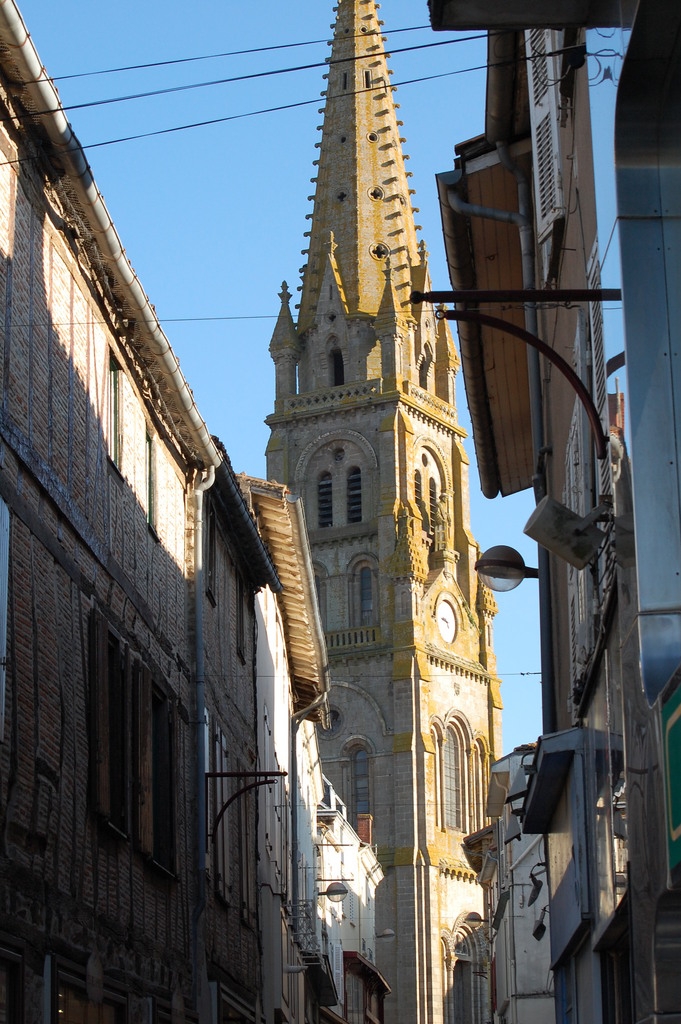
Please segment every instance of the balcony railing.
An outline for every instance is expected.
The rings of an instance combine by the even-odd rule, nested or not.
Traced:
[[[316,900],[304,900],[291,905],[291,919],[296,940],[303,953],[319,953],[319,942],[316,923]]]
[[[371,396],[379,396],[381,392],[381,380],[378,378],[373,380],[352,382],[347,384],[289,397],[284,401],[284,412],[325,409],[331,408]]]

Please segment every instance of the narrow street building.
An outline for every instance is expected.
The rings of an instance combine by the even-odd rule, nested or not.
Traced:
[[[257,931],[255,801],[241,802],[238,815],[218,820],[222,791],[207,769],[248,775],[256,768],[254,591],[281,585],[226,457],[201,418],[175,357],[124,251],[87,162],[13,1],[0,7],[0,396],[0,988],[2,1021],[128,1024],[260,1019],[261,964]]]

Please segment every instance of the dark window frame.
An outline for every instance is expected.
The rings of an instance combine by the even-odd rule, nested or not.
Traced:
[[[131,691],[129,647],[96,608],[91,619],[90,724],[90,800],[95,811],[117,834],[127,837],[129,830],[129,792],[130,738],[129,696]]]

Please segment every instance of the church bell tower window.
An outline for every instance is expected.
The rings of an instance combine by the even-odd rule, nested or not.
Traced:
[[[319,478],[318,485],[318,527],[327,527],[332,525],[333,519],[332,490],[332,478],[330,473],[326,472]]]
[[[348,523],[356,523],[362,521],[362,488],[361,471],[358,467],[354,467],[348,472],[347,483],[347,519]]]
[[[340,386],[344,384],[344,365],[342,353],[339,349],[334,349],[331,353],[332,386]]]

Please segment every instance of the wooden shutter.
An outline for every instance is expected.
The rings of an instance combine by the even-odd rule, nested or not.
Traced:
[[[109,732],[108,728],[109,714],[108,655],[109,630],[106,621],[97,609],[93,609],[90,624],[90,779],[91,801],[96,812],[106,817],[110,816],[110,786],[109,779],[110,757]]]
[[[134,806],[133,815],[135,826],[135,840],[141,852],[148,856],[152,856],[154,847],[153,820],[152,761],[151,674],[147,667],[137,662],[134,669],[134,727],[133,731],[135,783],[134,788]]]
[[[344,987],[344,970],[343,947],[341,943],[334,943],[333,948],[332,967],[334,983],[338,994],[338,1003],[343,1011],[345,1002]]]
[[[7,641],[7,617],[9,562],[9,510],[6,503],[0,498],[0,743],[4,738],[6,675]]]
[[[554,34],[551,30],[536,29],[526,31],[525,36],[530,106],[530,116],[533,145],[533,165],[535,196],[535,213],[538,242],[542,242],[551,231],[555,218],[564,216],[564,205],[560,153],[558,91],[559,69],[555,57],[548,56],[555,48]]]

